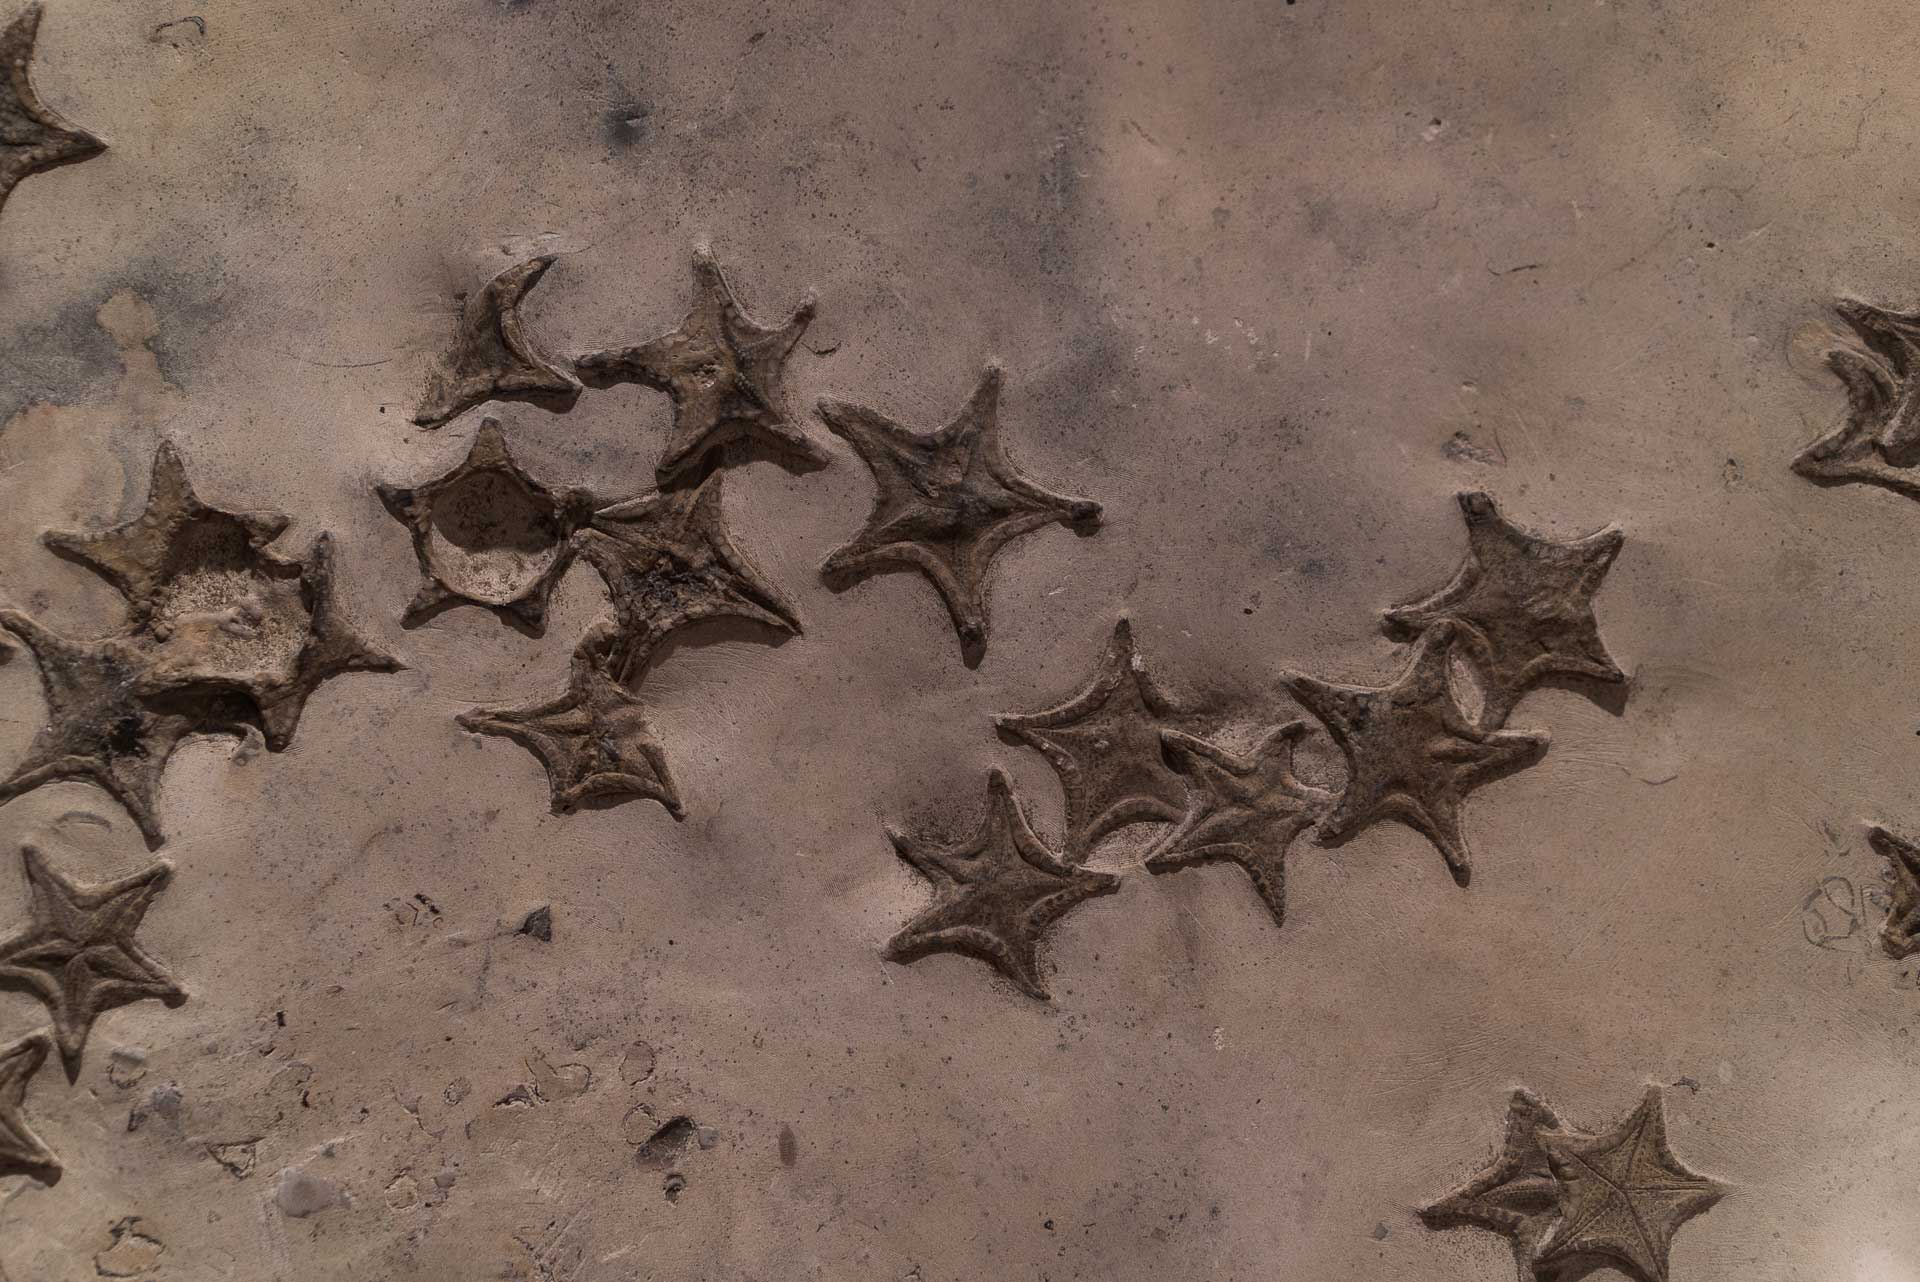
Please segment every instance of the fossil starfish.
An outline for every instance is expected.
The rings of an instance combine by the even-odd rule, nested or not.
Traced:
[[[451,604],[464,601],[486,606],[536,632],[543,628],[551,591],[570,565],[568,540],[591,512],[591,497],[577,488],[554,490],[534,480],[514,461],[497,420],[485,417],[464,460],[449,473],[415,487],[380,485],[375,490],[391,514],[409,528],[423,580],[402,621],[410,627]]]
[[[548,775],[554,813],[568,813],[590,798],[629,796],[656,799],[678,820],[685,816],[662,750],[647,723],[642,703],[606,670],[619,636],[617,626],[605,619],[588,631],[573,655],[567,692],[560,696],[527,705],[480,707],[458,715],[459,725],[473,733],[507,736],[538,757]]]
[[[543,255],[512,266],[463,301],[453,348],[440,357],[429,372],[425,396],[414,416],[415,425],[435,427],[488,400],[519,400],[558,410],[569,408],[582,389],[577,377],[537,350],[517,309],[555,260],[554,255]]]
[[[1515,1089],[1510,1098],[1503,1145],[1497,1160],[1462,1188],[1417,1212],[1428,1228],[1477,1227],[1508,1237],[1518,1270],[1519,1282],[1535,1282],[1534,1268],[1538,1247],[1558,1217],[1557,1186],[1541,1136],[1543,1131],[1576,1136],[1549,1106],[1525,1089]]]
[[[5,65],[5,81],[0,86],[0,207],[17,183],[31,174],[89,158],[106,150],[102,140],[70,123],[40,100],[30,81],[29,71],[43,7],[33,2],[0,33],[0,59]]]
[[[1189,796],[1183,817],[1150,849],[1144,865],[1153,873],[1168,872],[1212,860],[1229,860],[1242,865],[1277,925],[1284,922],[1285,856],[1296,837],[1316,822],[1332,803],[1331,794],[1303,783],[1292,773],[1294,747],[1309,729],[1305,721],[1295,721],[1272,730],[1247,758],[1178,731],[1164,732],[1165,747],[1189,781]]]
[[[1426,629],[1405,671],[1387,687],[1345,687],[1292,672],[1281,677],[1282,686],[1327,726],[1346,759],[1349,774],[1345,789],[1321,828],[1325,838],[1342,839],[1379,820],[1394,818],[1427,836],[1439,850],[1458,884],[1466,885],[1470,876],[1470,854],[1460,827],[1459,811],[1470,789],[1537,759],[1549,742],[1545,733],[1481,732],[1465,725],[1449,689],[1449,652],[1457,625],[1443,619]]]
[[[1641,1104],[1623,1123],[1606,1133],[1592,1136],[1544,1133],[1539,1138],[1549,1158],[1559,1204],[1559,1220],[1538,1248],[1536,1269],[1543,1272],[1571,1265],[1610,1265],[1640,1282],[1668,1282],[1669,1249],[1673,1236],[1686,1221],[1706,1211],[1726,1194],[1726,1187],[1685,1167],[1672,1153],[1666,1139],[1662,1094],[1658,1086],[1650,1086]]]
[[[574,364],[582,379],[595,388],[635,382],[670,394],[674,405],[673,425],[656,473],[662,485],[673,483],[698,467],[713,448],[745,437],[806,463],[822,466],[831,456],[791,420],[784,403],[783,374],[787,358],[814,315],[816,300],[809,290],[784,325],[768,328],[747,314],[710,249],[701,246],[693,256],[694,303],[676,330],[636,346],[597,351],[580,356]]]
[[[55,871],[37,848],[24,845],[22,851],[30,892],[30,921],[25,929],[0,942],[0,987],[32,993],[47,1005],[52,1015],[54,1038],[70,1081],[77,1079],[82,1051],[96,1018],[111,1009],[144,999],[156,999],[173,1008],[183,1003],[187,996],[166,970],[140,947],[134,937],[154,897],[167,885],[173,865],[162,859],[135,874],[100,884],[81,884]]]
[[[1032,829],[1014,795],[1008,775],[996,768],[989,775],[989,810],[974,836],[960,844],[942,845],[888,831],[898,855],[929,879],[935,887],[935,901],[911,919],[887,946],[888,959],[905,963],[937,951],[959,951],[989,962],[1026,994],[1045,1001],[1050,996],[1038,970],[1039,937],[1049,926],[1083,900],[1117,890],[1119,877],[1068,865],[1049,850]]]
[[[1794,472],[1823,485],[1850,482],[1875,484],[1920,500],[1920,477],[1911,470],[1920,462],[1920,312],[1898,312],[1848,298],[1834,303],[1834,311],[1856,335],[1861,347],[1837,347],[1826,352],[1827,367],[1841,380],[1847,393],[1848,409],[1845,421],[1804,448],[1792,462]]]
[[[608,587],[621,637],[610,670],[619,681],[630,683],[638,677],[656,646],[673,630],[701,620],[724,617],[745,618],[785,635],[798,635],[802,629],[792,607],[729,538],[722,506],[722,474],[716,470],[695,486],[660,491],[599,510],[573,540],[582,557],[600,573]]]
[[[1479,729],[1499,729],[1526,690],[1545,677],[1564,674],[1617,684],[1625,677],[1603,647],[1591,601],[1624,542],[1623,532],[1612,527],[1575,540],[1555,541],[1536,536],[1503,519],[1490,495],[1468,491],[1456,497],[1468,526],[1469,555],[1451,582],[1436,593],[1386,610],[1387,628],[1403,636],[1418,635],[1442,620],[1453,622],[1482,674],[1484,698]]]
[[[988,640],[987,578],[992,557],[1011,539],[1055,522],[1069,523],[1088,534],[1098,523],[1100,504],[1048,492],[1020,474],[1000,443],[996,411],[1003,374],[998,365],[988,365],[962,412],[930,435],[918,433],[870,408],[823,399],[817,410],[830,429],[850,443],[868,465],[878,489],[875,506],[860,534],[830,555],[821,572],[830,584],[841,585],[890,568],[914,568],[928,577],[947,605],[969,666],[980,662]]]
[[[1883,827],[1871,826],[1868,831],[1869,843],[1875,851],[1888,861],[1892,878],[1891,905],[1880,934],[1882,948],[1890,957],[1903,958],[1920,951],[1920,848],[1898,837]]]
[[[0,1048],[0,1177],[24,1173],[47,1183],[58,1182],[61,1170],[58,1158],[28,1125],[22,1112],[27,1086],[44,1061],[53,1044],[47,1033],[41,1029]]]

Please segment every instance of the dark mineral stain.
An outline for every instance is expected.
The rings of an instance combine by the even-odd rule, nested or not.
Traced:
[[[654,109],[652,104],[644,101],[630,101],[617,105],[602,114],[602,133],[609,147],[619,150],[631,149],[646,141],[652,132],[649,119]]]
[[[543,943],[551,943],[553,936],[552,915],[550,906],[544,905],[527,914],[516,933],[529,936]]]
[[[797,1163],[798,1149],[797,1139],[790,1125],[782,1125],[779,1132],[778,1141],[779,1158],[784,1167],[792,1167]]]

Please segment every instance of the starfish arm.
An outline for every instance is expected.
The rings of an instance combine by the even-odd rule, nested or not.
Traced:
[[[663,392],[671,387],[670,340],[669,336],[626,347],[596,350],[575,357],[574,366],[579,376],[589,387],[606,388],[625,383],[636,383]]]
[[[76,127],[40,99],[31,82],[29,70],[43,7],[35,0],[0,33],[0,61],[5,63],[5,82],[0,87],[0,127],[16,140],[12,146],[0,150],[0,205],[4,203],[12,188],[27,175],[99,155],[107,145],[95,135]]]
[[[911,923],[890,940],[885,953],[888,960],[905,964],[939,951],[957,951],[989,962],[1023,993],[1038,1000],[1050,1001],[1050,993],[1039,974],[1037,957],[1031,943],[1024,947],[973,925],[955,925],[932,928]]]
[[[52,1038],[43,1030],[34,1032],[0,1048],[0,1176],[26,1174],[46,1183],[57,1181],[61,1172],[60,1162],[54,1153],[28,1125],[22,1113],[27,1086],[53,1047]]]

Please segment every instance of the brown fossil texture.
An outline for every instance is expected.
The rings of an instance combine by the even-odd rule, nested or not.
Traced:
[[[4,62],[4,84],[0,84],[0,208],[18,182],[31,174],[96,156],[106,149],[104,141],[79,128],[42,102],[32,85],[29,72],[44,7],[36,1],[23,9],[0,34],[0,62]]]
[[[46,1005],[51,1015],[53,1035],[70,1081],[77,1079],[82,1052],[94,1024],[107,1010],[149,998],[177,1008],[187,997],[172,975],[137,943],[136,934],[155,896],[168,885],[173,865],[162,859],[135,873],[105,883],[83,884],[58,872],[37,847],[21,847],[30,896],[28,925],[0,942],[0,987],[30,993]]]
[[[990,963],[1026,995],[1046,1001],[1051,996],[1040,971],[1039,950],[1042,935],[1060,917],[1085,900],[1118,890],[1119,877],[1074,866],[1061,859],[1035,834],[1004,771],[997,768],[989,773],[987,812],[972,837],[952,844],[890,830],[888,836],[899,856],[934,884],[935,901],[915,915],[889,942],[886,956],[897,962],[910,962],[935,952],[957,951]]]
[[[570,564],[571,538],[593,509],[591,497],[577,488],[552,489],[531,478],[514,460],[498,420],[484,418],[464,460],[450,472],[413,488],[381,484],[376,491],[391,514],[408,527],[423,580],[404,617],[409,627],[461,601],[482,605],[536,633],[543,628],[551,592]]]
[[[48,1184],[57,1182],[61,1174],[60,1160],[27,1122],[23,1108],[27,1086],[53,1047],[53,1040],[45,1030],[37,1030],[0,1047],[0,1178],[12,1175],[26,1175]]]
[[[1501,1149],[1495,1161],[1458,1190],[1419,1209],[1418,1216],[1431,1229],[1473,1227],[1497,1233],[1509,1239],[1521,1282],[1536,1282],[1535,1265],[1541,1244],[1559,1216],[1559,1196],[1547,1149],[1542,1140],[1543,1133],[1575,1135],[1553,1109],[1524,1087],[1511,1094]]]
[[[475,293],[462,299],[453,345],[437,359],[429,372],[425,394],[413,418],[415,425],[436,427],[491,399],[523,401],[559,411],[568,408],[582,391],[579,380],[556,360],[537,350],[518,308],[556,259],[550,254],[523,261],[499,274]]]
[[[1920,313],[1886,309],[1856,299],[1840,299],[1832,309],[1851,331],[1856,343],[1831,347],[1825,354],[1826,365],[1845,387],[1848,406],[1844,421],[1803,448],[1791,463],[1796,474],[1821,484],[1863,483],[1878,485],[1911,498],[1920,498],[1920,397]]]
[[[809,290],[785,322],[775,327],[759,323],[745,310],[710,248],[700,246],[693,255],[694,302],[677,329],[638,345],[589,352],[574,361],[580,378],[596,388],[635,382],[668,394],[673,401],[673,424],[656,470],[661,485],[673,484],[699,472],[712,450],[742,438],[766,446],[783,457],[806,465],[823,466],[831,456],[792,419],[785,402],[784,371],[789,355],[815,314],[816,298]]]
[[[1869,826],[1867,835],[1871,848],[1887,862],[1890,879],[1890,906],[1879,935],[1882,947],[1889,956],[1899,959],[1920,952],[1920,848],[1882,826]]]
[[[989,634],[988,576],[993,556],[1012,539],[1054,523],[1068,524],[1084,535],[1093,532],[1102,513],[1098,502],[1055,494],[1025,478],[1000,442],[998,407],[1004,372],[997,364],[987,366],[963,409],[945,427],[921,434],[873,409],[824,398],[817,410],[830,429],[852,445],[871,471],[877,491],[873,510],[858,535],[832,553],[821,568],[829,585],[842,586],[872,574],[897,569],[919,569],[939,592],[958,631],[964,661],[973,666],[984,656]]]
[[[1054,707],[1030,714],[1001,714],[994,719],[998,728],[1040,751],[1059,775],[1066,801],[1066,851],[1072,860],[1082,863],[1101,838],[1121,826],[1142,820],[1180,818],[1187,804],[1187,788],[1164,754],[1161,739],[1178,713],[1174,700],[1153,680],[1137,650],[1130,620],[1120,619],[1086,687]]]

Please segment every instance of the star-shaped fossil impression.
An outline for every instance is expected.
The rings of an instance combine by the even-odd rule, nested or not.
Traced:
[[[1549,737],[1543,733],[1481,732],[1467,725],[1452,697],[1449,680],[1449,654],[1457,625],[1444,620],[1432,624],[1421,638],[1405,671],[1387,687],[1371,688],[1334,684],[1296,673],[1284,674],[1280,682],[1291,695],[1326,725],[1347,761],[1348,779],[1340,799],[1321,827],[1324,837],[1341,840],[1380,819],[1396,819],[1427,836],[1440,851],[1457,883],[1468,884],[1471,856],[1460,827],[1460,810],[1470,789],[1531,762],[1545,750]]]
[[[1168,872],[1213,860],[1228,860],[1242,865],[1277,925],[1284,922],[1285,857],[1294,840],[1321,817],[1333,803],[1331,794],[1301,782],[1293,773],[1293,749],[1309,728],[1303,720],[1276,727],[1246,758],[1178,730],[1164,732],[1165,748],[1189,781],[1189,797],[1183,817],[1150,849],[1144,865],[1153,873]]]
[[[1833,308],[1858,339],[1859,347],[1840,346],[1826,352],[1827,367],[1844,383],[1848,404],[1847,416],[1839,426],[1806,446],[1792,462],[1794,472],[1822,485],[1855,482],[1880,485],[1908,497],[1920,499],[1920,474],[1913,470],[1920,461],[1920,312],[1902,312],[1880,308],[1858,300],[1842,299]]]
[[[878,490],[874,509],[859,535],[830,555],[821,572],[830,585],[839,586],[893,567],[919,569],[941,594],[958,632],[965,661],[972,666],[985,654],[989,624],[987,584],[991,558],[1013,538],[1055,522],[1070,524],[1083,534],[1093,532],[1102,511],[1098,503],[1055,494],[1022,477],[1000,443],[997,410],[1003,375],[998,365],[988,365],[963,411],[943,428],[921,435],[870,408],[822,399],[817,410],[830,429],[853,445],[871,470]]]
[[[1086,899],[1116,891],[1119,877],[1069,865],[1048,849],[1032,829],[1013,792],[1008,775],[996,768],[989,775],[989,811],[973,837],[956,844],[943,844],[888,831],[898,855],[934,883],[936,900],[913,918],[888,944],[887,958],[903,964],[938,951],[958,951],[991,963],[1025,994],[1041,1000],[1050,999],[1039,969],[1038,948],[1041,935],[1060,917]]]
[[[535,347],[518,310],[524,298],[556,260],[551,254],[521,262],[498,275],[479,291],[463,299],[453,347],[438,359],[429,373],[425,395],[413,418],[417,426],[436,427],[489,400],[524,401],[557,411],[569,408],[582,390],[578,378]]]
[[[416,487],[376,486],[377,493],[392,515],[408,526],[423,580],[402,621],[409,627],[453,604],[468,602],[483,605],[537,633],[543,628],[551,592],[569,565],[569,539],[591,513],[592,499],[585,491],[572,488],[553,490],[532,479],[513,459],[498,421],[485,418],[464,461],[447,474]]]
[[[729,538],[722,507],[722,473],[716,470],[694,487],[663,490],[599,510],[573,540],[582,557],[600,573],[607,585],[621,635],[610,668],[617,679],[629,684],[638,678],[655,648],[671,631],[698,621],[726,617],[749,620],[784,635],[798,635],[802,629],[792,607]]]
[[[59,1160],[27,1123],[22,1112],[28,1083],[40,1068],[53,1044],[51,1038],[42,1029],[0,1048],[0,1177],[17,1174],[24,1174],[49,1184],[57,1182],[61,1172]]]
[[[1920,951],[1920,848],[1880,826],[1870,826],[1867,838],[1873,850],[1888,861],[1891,878],[1891,906],[1880,933],[1881,946],[1890,957],[1901,959]]]
[[[95,156],[106,149],[103,141],[70,123],[40,100],[30,81],[29,72],[42,11],[40,3],[32,3],[0,33],[0,58],[5,64],[5,84],[0,87],[0,207],[17,184],[28,175]]]
[[[1625,541],[1622,531],[1612,527],[1575,540],[1553,541],[1531,534],[1502,517],[1490,495],[1468,491],[1457,496],[1470,538],[1468,558],[1448,585],[1430,596],[1387,609],[1384,616],[1389,631],[1405,636],[1418,635],[1442,620],[1455,624],[1482,677],[1483,707],[1478,720],[1480,729],[1498,729],[1527,690],[1544,678],[1558,674],[1618,684],[1625,677],[1604,648],[1593,611],[1593,597]]]
[[[173,1008],[183,1003],[187,996],[166,970],[140,947],[134,936],[155,896],[167,885],[173,866],[163,859],[134,874],[104,883],[83,885],[55,871],[36,847],[22,847],[30,894],[30,921],[25,929],[0,942],[0,987],[30,993],[47,1005],[52,1015],[54,1038],[70,1081],[77,1079],[82,1051],[95,1020],[109,1010],[144,999],[156,999]]]
[[[1168,764],[1162,750],[1162,732],[1176,713],[1174,702],[1150,677],[1136,648],[1129,619],[1119,620],[1090,681],[1080,692],[1054,707],[1032,714],[1005,714],[995,717],[996,726],[1042,752],[1060,776],[1066,801],[1066,852],[1076,862],[1083,862],[1102,836],[1139,820],[1175,820],[1185,809],[1187,787]]]
[[[1518,1088],[1511,1095],[1502,1150],[1493,1164],[1457,1191],[1419,1210],[1420,1219],[1431,1229],[1474,1227],[1501,1234],[1510,1240],[1520,1282],[1535,1282],[1535,1262],[1540,1245],[1558,1217],[1559,1198],[1548,1155],[1541,1138],[1543,1133],[1574,1135],[1552,1109],[1527,1090]]]
[[[598,388],[634,382],[668,393],[674,404],[673,425],[656,473],[662,486],[695,472],[712,449],[735,440],[749,439],[805,464],[824,465],[831,456],[794,423],[785,406],[783,375],[787,358],[814,315],[816,302],[810,290],[783,325],[764,326],[748,315],[710,249],[702,247],[693,255],[694,302],[677,329],[640,345],[591,352],[577,358],[574,366],[585,383]]]
[[[684,812],[662,749],[654,738],[641,702],[608,673],[608,665],[620,640],[617,625],[605,619],[590,629],[574,652],[567,691],[562,696],[526,705],[480,707],[459,715],[458,723],[472,733],[507,736],[538,757],[548,774],[554,813],[568,813],[590,799],[636,797],[656,799],[678,820]]]
[[[1661,1089],[1652,1085],[1632,1115],[1603,1135],[1540,1134],[1556,1184],[1559,1218],[1537,1251],[1536,1272],[1610,1265],[1640,1282],[1669,1282],[1669,1250],[1673,1236],[1685,1222],[1709,1209],[1726,1194],[1726,1187],[1685,1167],[1671,1152],[1666,1137]]]

